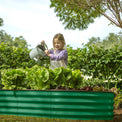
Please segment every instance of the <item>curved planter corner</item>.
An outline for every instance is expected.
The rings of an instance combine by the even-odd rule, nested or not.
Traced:
[[[95,92],[75,91],[35,91],[21,90],[17,91],[11,90],[0,90],[0,115],[8,115],[27,116],[33,116],[38,117],[55,118],[70,119],[79,120],[112,120],[114,115],[113,111],[114,107],[113,108],[114,100],[114,94],[109,92]]]

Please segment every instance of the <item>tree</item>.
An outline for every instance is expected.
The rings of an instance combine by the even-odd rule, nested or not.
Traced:
[[[110,34],[102,40],[101,41],[99,37],[95,38],[97,37],[93,37],[91,38],[89,40],[85,45],[86,46],[91,46],[96,45],[97,47],[101,47],[101,46],[106,49],[110,49],[111,48],[116,46],[114,45],[119,45],[117,46],[121,48],[122,42],[122,32],[117,33],[119,34],[112,33],[108,33]]]
[[[51,3],[50,7],[54,7],[55,8],[54,10],[56,14],[56,16],[60,17],[60,21],[63,21],[63,24],[66,24],[65,29],[77,29],[82,30],[88,28],[88,26],[89,24],[94,22],[94,19],[101,16],[102,15],[106,17],[110,22],[114,24],[118,27],[122,28],[122,0],[50,0],[51,2]]]
[[[18,38],[17,36],[13,42],[13,44],[15,47],[24,48],[28,48],[29,45],[28,45],[26,41],[23,37],[24,36],[19,36]]]
[[[100,42],[100,37],[94,38],[96,37],[92,37],[92,39],[91,37],[86,45],[93,45]]]
[[[22,37],[24,36],[14,37],[16,38],[10,37],[12,36],[8,34],[3,30],[1,30],[0,33],[0,45],[2,42],[7,43],[8,43],[9,46],[12,46],[22,48],[28,48],[29,44],[28,46],[27,41]]]
[[[122,48],[122,32],[117,33],[119,34],[109,33],[109,37],[108,35],[101,43],[105,48],[111,48],[115,46],[116,45],[118,45],[119,48]]]
[[[3,24],[3,20],[4,19],[0,18],[0,26],[4,25]]]
[[[4,30],[0,30],[0,45],[3,41],[5,43],[9,43],[9,45],[12,45],[13,43],[13,37],[10,36],[12,35],[7,34]]]

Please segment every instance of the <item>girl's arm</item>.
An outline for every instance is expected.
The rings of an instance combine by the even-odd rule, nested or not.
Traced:
[[[58,60],[67,59],[68,58],[68,54],[67,50],[62,50],[58,55],[50,54],[49,55],[50,59],[53,60]]]

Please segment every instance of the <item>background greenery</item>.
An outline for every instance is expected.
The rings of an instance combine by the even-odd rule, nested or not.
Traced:
[[[88,43],[84,44],[81,45],[81,48],[74,49],[69,45],[67,46],[68,54],[68,68],[72,70],[73,71],[77,70],[81,71],[81,75],[83,75],[92,76],[92,80],[86,81],[88,82],[81,85],[84,86],[88,86],[88,84],[92,86],[96,83],[95,80],[99,81],[101,80],[103,81],[108,80],[109,82],[113,81],[117,81],[119,82],[122,78],[121,76],[122,72],[122,60],[121,62],[122,56],[122,32],[121,32],[117,34],[111,33],[106,38],[102,40],[98,37],[97,38],[93,37],[89,39]],[[35,89],[41,89],[49,88],[49,84],[44,88],[40,86],[36,86],[34,83],[33,86],[35,85],[35,87],[29,86],[25,87],[25,85],[27,85],[29,81],[29,76],[28,79],[25,75],[25,71],[26,73],[29,68],[28,73],[30,69],[30,77],[32,73],[34,79],[34,75],[35,73],[35,78],[38,82],[39,79],[36,78],[38,74],[38,78],[40,74],[41,76],[41,68],[42,66],[42,71],[52,72],[48,70],[50,64],[49,62],[49,58],[40,57],[40,61],[39,63],[34,61],[35,60],[30,59],[29,54],[30,51],[29,46],[26,41],[22,36],[13,38],[8,34],[5,31],[1,30],[0,33],[0,71],[5,73],[1,75],[1,82],[3,81],[1,88],[4,84],[4,88],[9,89],[25,89],[23,88],[28,89],[28,88]],[[40,70],[39,67],[35,69],[33,68],[37,63],[40,67],[41,65]],[[18,81],[18,88],[15,86]],[[70,87],[74,84],[69,84],[71,85],[66,87]],[[23,79],[25,76],[27,80]],[[34,81],[31,78],[30,81]],[[38,73],[36,74],[37,69]],[[100,84],[99,82],[97,85]],[[121,84],[120,87],[118,88],[121,88]],[[23,83],[20,82],[23,81]],[[53,75],[55,74],[54,72]],[[18,78],[17,76],[18,73]],[[88,83],[91,82],[93,83]]]
[[[114,87],[113,92],[116,93],[115,102],[115,107],[119,106],[122,102],[122,93],[121,95],[122,84],[121,80],[122,78],[121,73],[122,75],[122,60],[121,62],[122,56],[122,32],[117,34],[111,33],[106,37],[102,40],[98,37],[92,37],[87,44],[82,44],[80,48],[74,49],[69,45],[67,46],[68,54],[68,69],[66,70],[60,68],[53,71],[49,70],[49,58],[40,57],[41,62],[36,62],[30,59],[29,54],[30,51],[29,46],[23,36],[15,37],[15,38],[8,34],[4,30],[0,30],[0,89],[43,89],[56,88],[60,81],[60,85],[65,86],[68,88],[78,88],[87,86],[91,86],[98,90],[104,91],[103,86],[110,89],[110,88]],[[65,28],[70,29],[77,29],[82,30],[88,28],[89,24],[94,22],[94,19],[103,15],[112,23],[121,28],[122,28],[121,9],[120,4],[121,6],[120,0],[116,1],[117,0],[108,1],[105,3],[106,1],[95,0],[89,1],[83,1],[83,3],[80,1],[76,2],[75,0],[68,1],[70,0],[61,1],[63,0],[51,0],[51,4],[50,7],[54,7],[56,14],[65,25]],[[113,18],[113,15],[109,16],[104,12],[109,10],[118,17]],[[81,75],[89,75],[93,78],[85,80]],[[4,25],[3,24],[3,20],[4,19],[0,18],[0,26]],[[103,82],[107,79],[107,83]],[[110,21],[114,19],[116,21]],[[53,83],[50,81],[54,81]],[[110,82],[115,81],[117,82]]]
[[[82,71],[83,71],[84,75],[91,75],[94,77],[92,78],[108,79],[106,80],[113,79],[119,79],[121,78],[122,70],[121,72],[122,64],[122,60],[121,62],[122,56],[122,32],[121,32],[117,34],[111,33],[106,38],[102,40],[98,37],[97,38],[93,37],[91,39],[90,38],[88,43],[84,44],[81,45],[81,48],[74,49],[70,46],[69,45],[67,46],[68,54],[68,68],[72,69],[73,70],[78,69]],[[19,68],[27,68],[25,67],[31,68],[36,64],[38,63],[31,59],[30,60],[29,53],[32,50],[28,48],[29,46],[26,41],[22,36],[13,38],[8,34],[5,31],[1,30],[0,33],[0,69],[6,69],[10,68],[14,69]],[[46,66],[44,67],[49,68],[49,58],[45,57],[47,58],[40,57],[41,62],[39,63],[38,64],[38,65],[42,66]]]
[[[5,32],[4,30],[0,30],[0,88],[3,89],[30,89],[43,90],[52,88],[54,89],[58,87],[69,89],[80,89],[83,87],[94,87],[95,92],[96,91],[106,91],[106,88],[110,89],[113,87],[112,91],[119,95],[118,96],[115,101],[117,106],[121,103],[122,93],[121,95],[122,83],[122,75],[121,77],[122,71],[122,60],[121,62],[122,56],[122,32],[116,33],[118,34],[111,33],[106,37],[102,40],[98,37],[93,37],[85,44],[81,44],[81,48],[74,49],[69,45],[67,45],[68,55],[68,69],[66,70],[59,68],[54,71],[50,70],[49,68],[50,62],[48,57],[40,57],[40,62],[35,62],[34,60],[30,59],[29,54],[30,51],[29,46],[25,39],[21,36],[17,37],[13,37]],[[90,79],[86,79],[82,77],[84,76],[92,76],[92,78]],[[0,22],[3,26],[3,22],[2,18]]]

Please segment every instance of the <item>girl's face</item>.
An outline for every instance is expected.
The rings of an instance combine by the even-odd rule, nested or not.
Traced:
[[[54,48],[58,49],[59,50],[63,49],[64,45],[63,43],[56,38],[54,40]]]

